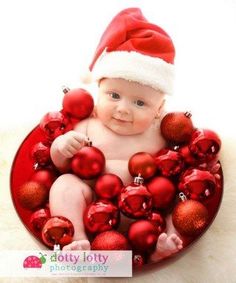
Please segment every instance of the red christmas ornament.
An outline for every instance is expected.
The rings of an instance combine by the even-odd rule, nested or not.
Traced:
[[[100,176],[97,181],[94,188],[96,194],[99,198],[110,199],[111,199],[119,195],[123,187],[123,183],[121,179],[117,176],[114,174],[105,174],[101,176]]]
[[[126,238],[120,233],[116,231],[112,230],[113,231],[107,231],[103,232],[96,236],[91,245],[91,250],[128,250],[128,242]]]
[[[68,123],[68,120],[64,114],[60,112],[50,112],[43,116],[43,117],[40,122],[40,128],[42,129],[49,141],[53,141],[55,138],[65,133],[66,131],[66,127]]]
[[[31,215],[30,222],[33,228],[36,232],[41,232],[44,225],[50,217],[50,212],[48,208],[42,208],[36,211]]]
[[[193,133],[190,141],[189,148],[192,153],[202,162],[208,162],[216,158],[217,155],[221,147],[221,141],[219,137],[214,131],[206,129],[198,129],[193,132]]]
[[[184,236],[196,236],[200,234],[206,227],[208,223],[208,212],[205,206],[201,203],[195,200],[187,200],[183,193],[180,193],[180,197],[182,198],[182,201],[178,203],[174,209],[172,214],[172,218],[173,224],[179,233]]]
[[[26,209],[33,210],[43,206],[46,202],[48,198],[48,189],[44,186],[43,185],[36,182],[30,181],[29,181],[20,186],[17,193],[17,198],[21,206]]]
[[[135,251],[144,252],[149,252],[153,251],[156,245],[159,234],[159,232],[157,228],[153,222],[146,220],[139,220],[137,221],[132,223],[129,228],[128,233],[128,238],[131,245]]]
[[[87,207],[84,214],[84,224],[86,228],[87,231],[91,233],[99,233],[117,228],[119,224],[120,218],[119,210],[118,209],[114,204],[107,200],[101,200],[94,202]]]
[[[82,88],[69,90],[71,89],[65,87],[63,90],[64,94],[63,105],[63,109],[66,113],[74,118],[79,119],[84,119],[90,116],[93,110],[94,106],[94,102],[92,97],[90,93]]]
[[[135,254],[133,257],[133,262],[132,260],[133,266],[133,268],[138,269],[143,268],[141,267],[145,264],[145,260],[143,256],[139,254]]]
[[[167,149],[163,149],[158,152],[155,157],[155,161],[157,168],[157,169],[161,174],[162,175],[167,177],[179,174],[182,170],[184,166],[184,163],[182,158],[180,154],[178,152],[165,148]]]
[[[44,243],[48,246],[52,248],[56,245],[64,246],[72,242],[73,237],[74,233],[74,229],[73,225],[70,220],[64,217],[60,216],[54,216],[49,219],[45,224],[42,230],[42,239]]]
[[[32,152],[31,150],[31,155],[34,161],[36,167],[40,166],[44,166],[50,163],[51,160],[50,155],[50,146],[42,142],[40,142],[36,144],[33,146]]]
[[[216,184],[215,177],[208,171],[197,169],[188,169],[181,175],[180,180],[178,186],[179,191],[183,192],[186,196],[188,198],[196,200],[201,201],[210,197],[213,196],[214,192],[215,192]]]
[[[157,228],[159,233],[160,234],[165,231],[166,227],[166,222],[164,217],[158,212],[153,211],[151,212],[150,212],[147,218],[147,220],[151,221]]]
[[[40,169],[35,171],[30,178],[30,181],[33,181],[43,185],[44,186],[49,190],[56,179],[57,177],[56,173],[53,170],[49,169]]]
[[[143,178],[139,176],[135,178],[133,183],[122,189],[118,199],[118,204],[120,209],[123,214],[129,217],[134,218],[140,218],[146,216],[149,211],[151,210],[152,206],[152,197],[150,193],[147,189],[143,184]]]
[[[153,202],[153,206],[157,209],[164,209],[168,208],[173,204],[175,197],[176,193],[176,189],[173,183],[168,179],[164,177],[161,176],[153,178],[149,183],[148,181],[147,185],[146,185],[149,192],[151,193]]]
[[[141,152],[134,154],[130,159],[128,164],[128,168],[130,173],[133,177],[140,175],[139,174],[145,179],[151,178],[155,173],[156,171],[156,167],[154,158],[149,154],[145,152]]]
[[[183,159],[185,164],[193,166],[195,166],[200,162],[197,159],[191,152],[188,145],[184,145],[186,146],[182,146],[176,149],[179,152]]]
[[[83,179],[92,179],[97,177],[103,172],[105,165],[105,157],[104,155],[98,148],[94,147],[90,144],[87,146],[82,147],[72,159],[71,164],[71,168],[74,173],[78,176]]]
[[[173,143],[177,143],[177,144],[189,142],[189,141],[194,130],[194,127],[191,118],[191,114],[188,112],[172,112],[167,114],[166,114],[162,120],[161,123],[160,127],[162,136],[169,142]]]

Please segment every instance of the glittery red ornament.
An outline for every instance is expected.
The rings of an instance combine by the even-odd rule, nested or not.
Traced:
[[[156,171],[156,167],[154,158],[148,153],[144,152],[138,152],[131,157],[128,164],[128,168],[130,173],[133,177],[140,175],[139,174],[145,179],[152,177],[155,173]]]
[[[190,141],[189,148],[192,153],[200,160],[203,162],[208,162],[216,158],[217,155],[221,147],[221,141],[219,137],[214,131],[206,129],[198,129],[193,132],[193,133]]]
[[[123,187],[123,183],[121,179],[117,176],[114,174],[104,174],[98,178],[94,188],[96,194],[99,198],[110,199],[111,199],[119,195]]]
[[[201,203],[195,200],[191,200],[183,199],[183,201],[179,202],[174,209],[172,214],[172,218],[173,224],[177,230],[181,235],[188,236],[196,236],[200,234],[206,227],[208,223],[208,212],[205,206]]]
[[[144,252],[149,252],[153,251],[156,245],[158,236],[159,236],[159,232],[157,228],[153,222],[146,220],[139,220],[137,221],[132,223],[129,228],[128,233],[128,238],[131,245],[135,251]]]
[[[55,244],[56,245],[59,245],[63,247],[63,246],[68,244],[72,242],[73,237],[74,233],[74,229],[73,225],[70,220],[64,217],[60,216],[54,216],[49,219],[45,224],[42,230],[42,239],[45,244],[49,247],[53,248]]]
[[[65,94],[63,100],[63,109],[66,113],[74,118],[79,119],[84,119],[90,116],[93,110],[94,104],[93,98],[89,92],[81,88],[77,89],[74,89],[70,90],[70,89],[65,87],[63,91]]]
[[[178,186],[179,191],[183,192],[186,196],[188,199],[192,199],[196,200],[201,201],[210,197],[213,196],[215,191],[216,185],[215,177],[208,171],[197,169],[188,169],[181,175],[180,180]]]
[[[50,112],[46,114],[45,114],[41,120],[40,123],[40,128],[42,129],[46,136],[49,141],[52,141],[57,137],[65,133],[66,132],[66,128],[68,121],[67,117],[62,113],[60,112]]]
[[[50,212],[48,208],[42,208],[36,211],[31,215],[30,222],[34,230],[34,231],[38,232],[42,231],[42,229],[44,225],[50,217]]]
[[[151,193],[153,202],[153,206],[157,209],[164,209],[168,208],[173,204],[175,197],[176,193],[176,189],[174,183],[173,185],[172,181],[165,177],[160,176],[158,177],[154,177],[151,181],[146,184],[148,191]]]
[[[112,230],[113,231],[107,231],[103,232],[96,236],[91,245],[91,250],[128,250],[128,241],[125,237],[125,236],[120,233],[116,231]]]
[[[91,233],[99,233],[117,228],[119,224],[120,218],[120,216],[118,208],[111,202],[107,200],[100,200],[95,202],[94,202],[87,207],[84,214],[83,220],[87,231]]]
[[[71,164],[71,168],[73,172],[74,173],[78,176],[83,179],[92,179],[97,177],[103,172],[105,165],[105,157],[103,153],[97,148],[91,145],[89,145],[81,148],[77,153],[72,159]]]
[[[166,227],[166,223],[165,219],[162,214],[158,212],[153,211],[149,213],[147,219],[148,220],[150,221],[157,227],[158,231],[160,234],[165,231]]]
[[[49,190],[56,179],[57,177],[56,173],[53,170],[49,169],[40,169],[35,171],[30,178],[30,181],[33,181],[43,185]]]
[[[19,202],[22,207],[30,210],[34,210],[38,208],[43,206],[46,202],[48,198],[48,189],[44,186],[36,182],[30,181],[29,181],[20,186],[17,192],[17,198]]]
[[[134,218],[140,218],[146,216],[149,211],[151,210],[152,206],[152,197],[150,193],[147,189],[143,184],[143,178],[139,177],[136,177],[133,183],[123,188],[119,196],[118,200],[118,204],[120,209],[123,214],[129,217]]]
[[[157,171],[159,171],[161,175],[168,177],[174,175],[181,173],[182,170],[184,166],[184,163],[182,158],[180,154],[178,152],[166,148],[161,150],[155,155],[155,162],[157,167]]]
[[[31,154],[33,161],[34,159],[35,166],[44,166],[50,163],[51,160],[50,155],[50,146],[42,142],[38,142],[40,143],[35,144],[32,149]]]
[[[161,123],[160,127],[162,136],[169,142],[173,143],[177,143],[177,144],[189,142],[189,141],[194,130],[194,127],[191,118],[191,114],[188,112],[172,112],[167,114],[166,114],[162,120]]]

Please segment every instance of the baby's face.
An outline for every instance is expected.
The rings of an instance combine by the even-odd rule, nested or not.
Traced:
[[[148,86],[145,86],[135,82],[131,82],[123,79],[106,79],[101,80],[99,88],[99,93],[97,105],[97,117],[101,120],[103,124],[116,133],[120,135],[130,135],[141,134],[149,128],[154,121],[155,118],[159,113],[164,100],[164,94]]]

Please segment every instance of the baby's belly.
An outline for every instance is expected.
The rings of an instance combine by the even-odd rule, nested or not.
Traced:
[[[129,174],[128,167],[128,161],[126,160],[106,160],[106,167],[105,172],[108,173],[112,173],[120,177],[124,184],[124,185],[128,185],[129,184],[133,181],[133,177]]]

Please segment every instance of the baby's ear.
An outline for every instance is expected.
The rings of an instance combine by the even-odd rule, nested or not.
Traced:
[[[97,116],[97,109],[96,105],[95,105],[93,110],[91,116],[92,117],[96,118]]]
[[[160,118],[164,109],[164,106],[166,101],[167,100],[163,99],[158,109],[157,116],[159,118]]]

